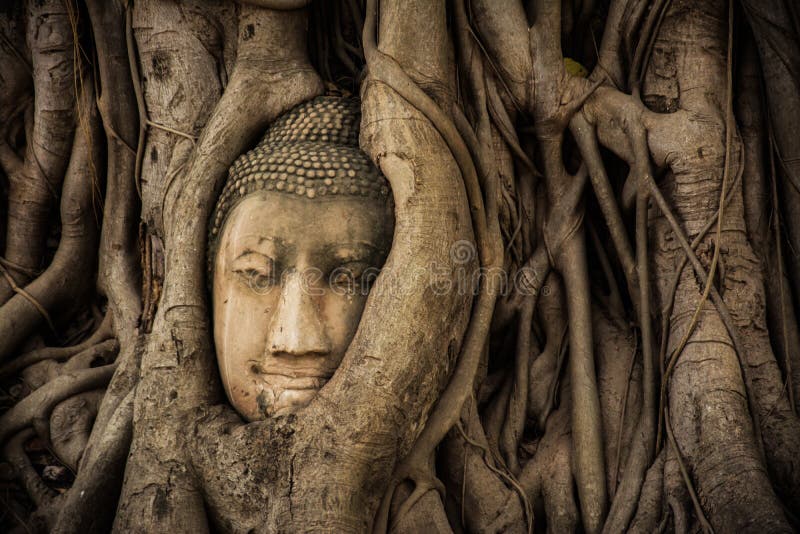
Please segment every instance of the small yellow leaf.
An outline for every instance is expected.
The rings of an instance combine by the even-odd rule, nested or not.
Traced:
[[[564,57],[564,62],[566,70],[570,75],[580,77],[585,77],[589,74],[585,67],[576,61],[568,57]]]

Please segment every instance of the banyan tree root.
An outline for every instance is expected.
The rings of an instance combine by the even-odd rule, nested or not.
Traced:
[[[55,454],[61,462],[73,471],[77,471],[78,466],[89,438],[99,405],[105,393],[104,389],[96,389],[70,398],[57,405],[51,413],[49,425],[49,437]]]
[[[115,369],[115,364],[110,364],[99,367],[79,370],[66,373],[58,377],[37,389],[0,417],[0,441],[5,441],[11,434],[39,421],[49,421],[52,410],[60,403],[71,396],[87,391],[103,387],[108,383]]]
[[[94,443],[94,454],[83,454],[79,468],[80,475],[64,498],[52,532],[57,533],[83,532],[101,530],[113,522],[114,508],[110,505],[118,499],[122,482],[122,476],[132,437],[133,415],[133,392],[131,391],[122,401],[102,429],[102,433]]]
[[[111,315],[107,314],[100,325],[90,337],[76,345],[65,347],[43,347],[18,356],[0,367],[0,378],[7,378],[22,370],[39,362],[47,360],[62,361],[88,350],[93,350],[102,352],[112,347],[116,342],[104,345],[100,348],[101,343],[108,340],[113,334],[111,326],[112,322]]]
[[[761,80],[756,47],[749,37],[746,42],[753,44],[744,47],[736,79],[736,115],[743,151],[742,190],[748,239],[763,268],[768,323],[774,325],[769,332],[778,362],[788,379],[787,392],[796,412],[798,388],[800,384],[800,343],[797,329],[791,326],[797,323],[791,287],[784,261],[785,249],[781,241],[782,212],[779,205],[776,179],[775,158],[765,154],[763,148],[769,137],[761,93]]]
[[[636,513],[629,527],[629,531],[639,533],[653,532],[658,529],[662,514],[664,469],[664,462],[666,453],[666,449],[662,449],[655,461],[650,467],[647,472],[637,507]]]
[[[630,156],[629,148],[622,146],[614,141],[616,140],[612,136],[608,135],[605,136],[601,135],[601,139],[606,143],[615,148],[619,148],[619,152],[623,157]],[[606,110],[607,109],[613,109],[613,100],[609,100],[605,98],[601,98],[592,96],[594,97],[590,97],[590,101],[596,99],[598,103],[597,105],[599,110],[603,106],[607,106]],[[491,24],[489,24],[489,31],[486,32],[486,37],[491,40],[492,39]],[[495,45],[495,49],[498,50],[502,47],[497,43],[492,43],[491,41],[487,44],[491,47]],[[508,56],[504,56],[497,54],[505,58],[510,62],[515,62],[514,58],[508,58]],[[508,68],[508,71],[513,71],[514,66],[515,67],[519,65],[511,65],[509,69],[505,64],[504,67]],[[503,44],[507,45],[509,40],[513,41],[513,37],[509,38],[504,38],[507,40]],[[606,92],[605,94],[609,97],[613,97],[613,93]],[[629,119],[631,121],[638,121],[642,119],[634,118]],[[659,265],[668,265],[670,262],[660,263]],[[624,247],[616,247],[620,250],[624,250]],[[546,73],[547,69],[542,69],[541,70]],[[689,28],[689,25],[686,25],[685,28]],[[656,157],[657,162],[659,157]],[[608,212],[612,215],[614,213]],[[553,94],[551,92],[547,94]],[[744,417],[747,418],[746,414]],[[786,472],[785,468],[783,471]],[[547,12],[542,12],[545,14]],[[498,17],[501,15],[497,15]]]
[[[55,523],[57,516],[66,497],[49,488],[35,471],[21,445],[36,434],[47,443],[52,443],[52,451],[67,468],[75,470],[78,466],[88,440],[94,418],[106,387],[117,366],[111,363],[95,367],[102,359],[97,351],[90,349],[74,357],[65,364],[54,364],[62,369],[49,368],[50,374],[55,376],[32,392],[11,409],[0,417],[0,442],[7,442],[5,453],[7,461],[16,469],[17,477],[36,505],[36,510],[31,520],[38,530],[50,530]],[[111,362],[116,353],[113,346],[104,354]],[[19,433],[9,440],[15,432]]]
[[[3,450],[6,461],[13,467],[16,476],[31,498],[36,507],[36,511],[29,519],[29,525],[25,525],[30,529],[32,528],[38,531],[45,531],[52,525],[61,496],[54,490],[47,486],[31,464],[30,460],[24,450],[24,444],[35,436],[34,429],[28,428],[18,433],[7,442]]]
[[[786,270],[796,300],[800,287],[797,282],[800,265],[797,254],[788,251],[796,251],[800,242],[800,233],[795,225],[788,223],[800,214],[800,191],[796,188],[800,180],[800,167],[797,160],[800,150],[794,138],[796,132],[795,125],[800,114],[800,96],[797,91],[798,53],[800,45],[792,36],[797,34],[797,6],[781,2],[755,2],[748,0],[743,3],[743,14],[751,28],[759,56],[763,83],[766,89],[764,100],[768,122],[766,130],[770,152],[773,156],[775,190],[780,192],[780,202],[775,202],[775,208],[780,210],[787,223],[782,226],[787,243],[785,258],[786,264],[779,267]]]
[[[96,261],[98,228],[95,210],[96,191],[102,178],[98,165],[101,146],[99,131],[99,123],[90,81],[85,81],[79,101],[81,126],[74,130],[75,140],[71,145],[73,157],[69,159],[63,188],[60,192],[61,220],[61,238],[54,259],[44,272],[0,307],[0,360],[7,360],[24,340],[46,322],[52,327],[49,315],[57,311],[65,311],[91,287],[91,279],[84,274],[94,271]]]
[[[535,457],[525,465],[519,477],[519,482],[529,499],[534,505],[538,517],[546,518],[547,526],[555,531],[574,531],[580,521],[579,509],[573,489],[573,452],[571,440],[569,401],[565,403],[553,412],[549,418],[543,436],[538,444]],[[565,382],[562,388],[562,394],[569,395],[569,383]]]
[[[109,418],[125,396],[131,391],[138,376],[137,328],[142,310],[141,283],[137,237],[141,210],[134,177],[137,137],[137,117],[130,64],[135,52],[129,49],[126,38],[130,32],[126,23],[131,17],[131,2],[88,1],[87,5],[92,32],[96,44],[98,93],[96,97],[98,112],[101,118],[106,140],[106,186],[103,209],[103,223],[100,236],[97,285],[108,301],[109,313],[115,317],[114,334],[120,345],[120,365],[108,388],[98,413],[92,433],[100,436]]]
[[[33,389],[37,389],[52,380],[65,373],[102,365],[115,362],[118,351],[118,345],[115,339],[110,339],[93,346],[72,356],[64,362],[59,362],[55,360],[45,360],[30,366],[21,372],[20,375],[28,386]]]
[[[528,499],[507,469],[496,462],[479,419],[474,397],[465,404],[461,419],[444,441],[440,453],[443,466],[441,475],[446,487],[446,506],[451,522],[460,525],[470,531],[525,532],[533,518]]]
[[[82,79],[80,66],[75,64],[78,35],[73,27],[74,7],[58,0],[46,0],[39,2],[26,2],[24,14],[26,23],[26,51],[30,56],[31,75],[36,89],[30,123],[26,128],[25,145],[19,148],[19,153],[9,146],[3,152],[2,166],[9,180],[8,216],[4,258],[13,273],[15,284],[24,287],[42,267],[50,212],[62,195],[61,188],[72,153],[87,158],[85,150],[72,151],[73,140],[76,130],[76,105],[81,90],[76,85],[76,78]],[[14,294],[10,283],[3,279],[0,283],[0,305],[5,304]],[[21,337],[27,337],[31,331],[26,329]]]
[[[660,149],[658,140],[661,135],[667,135],[665,130],[659,134],[665,125],[660,125],[659,122],[671,122],[682,113],[698,112],[692,106],[699,105],[693,101],[687,101],[685,110],[680,110],[674,113],[651,118],[642,116],[649,131],[650,149],[657,164],[662,165],[669,165],[673,171],[676,180],[680,177],[688,180],[676,183],[686,184],[683,190],[676,186],[674,194],[671,190],[670,195],[686,195],[673,197],[684,219],[684,225],[690,229],[695,228],[699,229],[703,220],[707,215],[698,213],[689,206],[696,206],[698,188],[692,183],[700,183],[701,178],[706,177],[710,174],[720,176],[720,172],[719,159],[698,161],[695,155],[697,154],[695,148],[689,149],[690,144],[693,148],[699,145],[704,146],[703,142],[711,139],[717,139],[717,147],[725,144],[721,142],[718,132],[716,138],[711,131],[698,132],[697,142],[689,142],[683,152],[676,152],[672,148],[669,159],[663,157],[668,154]],[[750,358],[747,354],[734,355],[728,356],[730,352],[725,346],[727,335],[726,328],[714,319],[707,321],[701,319],[700,328],[695,333],[698,337],[697,343],[686,347],[681,355],[682,360],[690,359],[706,363],[709,367],[707,371],[700,371],[696,369],[687,374],[681,375],[687,378],[694,376],[718,376],[720,380],[731,380],[730,386],[733,391],[742,391],[741,376],[738,369],[737,358]],[[756,444],[746,438],[743,443],[731,444],[724,448],[727,455],[734,448],[742,447],[750,452],[741,454],[742,461],[752,465],[753,475],[759,482],[751,482],[764,490],[758,494],[770,496],[771,491],[764,486],[764,480],[759,473],[763,472],[756,467],[759,463]],[[700,470],[695,472],[696,476],[702,481],[704,477],[713,476],[705,469],[713,469],[719,474],[718,470],[719,464],[715,462],[707,463],[713,456],[711,448],[717,452],[722,445],[718,438],[706,442],[711,449],[692,457],[692,462],[697,461],[696,469]],[[741,221],[741,212],[734,207],[731,211],[730,219],[726,219],[726,224],[730,224],[731,230],[723,234],[731,247],[740,239],[742,234],[730,231],[737,227],[737,221]],[[691,390],[697,392],[698,383],[691,386],[687,384],[688,390],[676,385],[676,377],[673,375],[670,393],[670,399],[679,399],[683,407],[687,408],[686,399],[693,398],[684,396]],[[682,291],[679,287],[678,299],[686,309],[692,310],[696,307],[695,297],[698,287],[689,285]],[[775,501],[768,497],[767,501],[758,506],[753,505],[765,516],[765,521],[772,521],[782,516],[781,512],[777,510]],[[667,272],[663,266],[670,265],[677,260],[678,256],[673,255],[671,260],[664,259],[657,253],[655,258],[662,258],[655,262],[657,270],[655,274],[657,280]],[[724,63],[718,55],[716,58],[704,57],[698,48],[696,57],[706,60],[709,66],[714,65],[716,72],[724,76]],[[669,20],[671,35],[678,35],[683,27],[678,21],[682,20],[678,13],[685,15],[686,11],[676,10],[675,18],[666,18],[665,25]],[[684,439],[680,436],[692,436],[695,422],[691,422],[691,427],[679,425],[676,434],[679,440]],[[751,428],[750,418],[747,413],[746,404],[737,416],[739,423],[747,428]],[[748,470],[743,467],[736,469],[724,470],[728,477],[737,477],[737,483],[744,483],[742,472]],[[708,25],[709,31],[716,32],[716,38],[722,37],[722,43],[725,39],[724,26],[718,25]],[[715,519],[719,521],[731,521],[733,516],[729,514],[723,514],[727,519],[721,518],[719,509],[711,514],[712,525]],[[750,306],[747,313],[752,317],[763,313],[763,308]],[[695,15],[705,16],[704,8],[709,10],[712,6],[696,7]],[[753,508],[749,506],[745,508],[739,508],[739,513],[749,515],[753,513]],[[681,421],[684,413],[679,410],[673,419],[676,423]],[[708,503],[716,498],[712,495],[708,495],[706,503],[714,510],[715,505]],[[687,311],[679,312],[677,305],[672,317],[680,317]],[[735,492],[742,496],[750,492],[743,487]],[[671,328],[670,339],[679,326],[673,322]],[[592,114],[601,109],[590,102]],[[707,344],[722,343],[717,349],[711,349]],[[761,282],[753,279],[751,287],[759,287]],[[766,355],[761,348],[761,354],[768,358],[773,358],[769,350]],[[734,491],[731,486],[726,486],[724,494]],[[669,39],[665,39],[663,46],[679,46],[670,44]],[[716,358],[724,354],[726,359],[725,363]],[[723,378],[720,373],[730,372],[729,378]],[[682,65],[678,69],[678,77],[683,76]],[[724,500],[719,506],[726,506],[732,501]],[[686,424],[695,419],[687,414]],[[715,359],[710,360],[706,357],[710,354],[716,354]],[[736,404],[741,402],[740,394],[733,394],[737,397]],[[697,351],[697,357],[689,356],[693,351]],[[717,13],[721,15],[720,6],[716,5]],[[756,395],[758,392],[748,391],[748,395]],[[597,98],[597,105],[602,106],[601,99]],[[612,101],[607,101],[604,109],[609,110],[608,104]],[[731,434],[726,434],[723,439],[730,439]],[[723,487],[715,484],[714,488],[719,490]],[[728,17],[720,17],[715,20],[726,20]],[[719,109],[716,116],[722,121]],[[665,232],[674,231],[673,225]],[[688,276],[684,283],[689,284],[690,276]],[[602,128],[603,121],[599,120],[598,125]],[[658,221],[654,227],[659,227],[662,223]],[[724,128],[714,130],[715,132],[724,131]],[[702,484],[700,490],[703,499],[703,489]],[[717,148],[716,154],[720,154],[721,150]],[[717,526],[722,529],[723,522]],[[688,161],[681,161],[685,157]],[[620,154],[625,154],[623,149]],[[729,402],[735,402],[731,398]],[[719,332],[721,326],[723,331]],[[727,368],[729,371],[722,371]],[[670,150],[666,146],[664,149]],[[720,147],[724,150],[724,146]],[[720,400],[714,402],[721,402]]]

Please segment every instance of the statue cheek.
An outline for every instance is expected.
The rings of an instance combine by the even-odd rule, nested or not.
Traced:
[[[233,383],[248,375],[250,366],[263,357],[267,339],[268,326],[274,313],[276,299],[271,294],[259,295],[239,288],[237,284],[221,284],[215,288],[213,312],[213,328],[218,362],[223,381]],[[230,391],[227,382],[224,387]]]
[[[229,401],[236,411],[249,421],[263,419],[264,411],[261,406],[266,400],[268,405],[274,404],[274,399],[264,397],[266,391],[267,397],[273,394],[265,389],[263,381],[259,379],[260,370],[256,367],[264,360],[269,320],[274,314],[274,300],[264,296],[256,296],[238,291],[235,287],[222,298],[219,307],[214,306],[214,335],[217,346],[217,362],[224,389]]]
[[[361,319],[366,301],[366,297],[357,295],[342,295],[330,294],[325,297],[322,304],[327,334],[334,344],[334,352],[343,355],[352,341]]]

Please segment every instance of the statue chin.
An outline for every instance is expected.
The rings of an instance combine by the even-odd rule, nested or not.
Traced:
[[[291,389],[283,390],[279,395],[271,409],[265,411],[272,416],[280,416],[292,414],[307,406],[317,394],[320,389],[317,388],[313,389]]]
[[[281,375],[267,375],[258,378],[260,391],[257,395],[255,406],[247,402],[249,395],[235,396],[231,399],[237,409],[242,413],[251,413],[249,419],[253,420],[295,413],[309,404],[328,380],[327,378],[317,377],[303,377],[291,378]],[[257,411],[253,414],[253,410]]]

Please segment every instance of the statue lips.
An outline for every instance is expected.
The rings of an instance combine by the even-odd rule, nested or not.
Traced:
[[[307,406],[327,381],[329,377],[315,376],[306,376],[294,377],[273,373],[266,373],[257,375],[264,385],[263,391],[259,394],[259,403],[263,405],[262,410],[273,416],[289,414]]]
[[[283,374],[269,373],[264,374],[260,374],[259,378],[264,382],[271,387],[277,387],[284,390],[320,390],[324,385],[329,380],[330,376],[315,376],[289,377]]]
[[[285,390],[318,390],[328,381],[333,374],[337,366],[329,363],[330,355],[313,355],[310,362],[307,356],[272,356],[255,364],[251,365],[251,371],[255,373],[261,381],[271,387],[275,387]]]
[[[270,355],[257,361],[251,360],[250,370],[256,382],[261,385],[257,400],[260,409],[267,417],[285,415],[296,412],[309,404],[333,374],[336,368],[331,354],[307,354],[295,355],[279,353]]]

